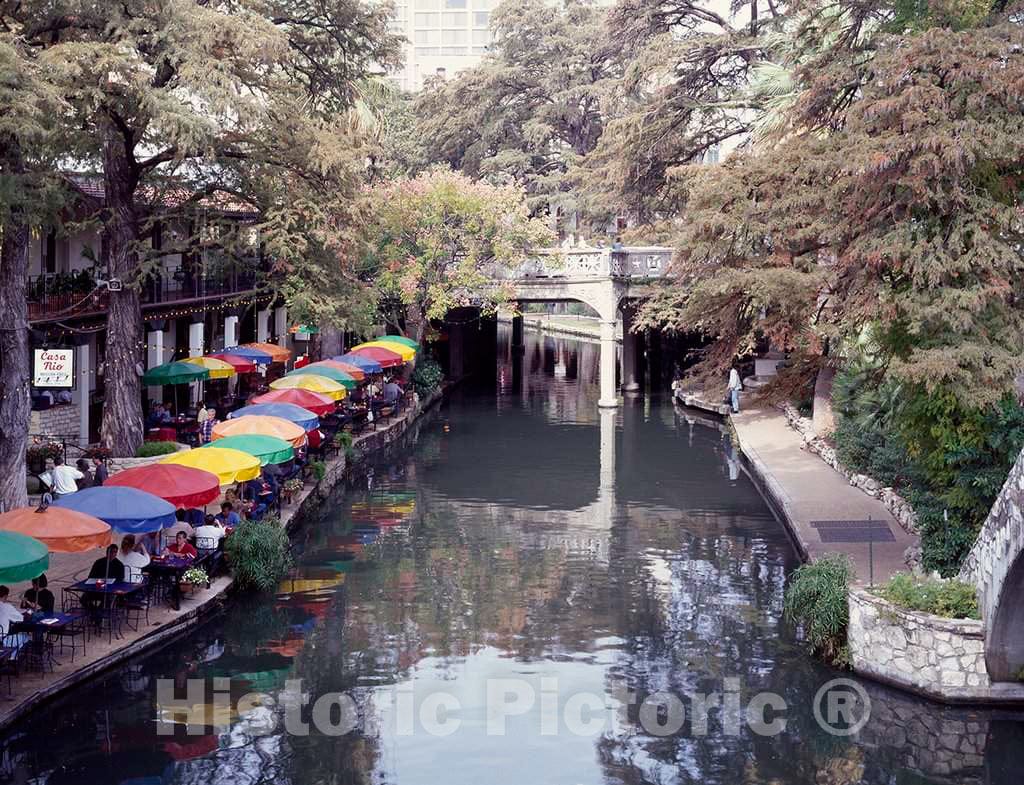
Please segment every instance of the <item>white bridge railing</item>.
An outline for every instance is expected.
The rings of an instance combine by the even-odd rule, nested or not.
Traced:
[[[533,258],[513,270],[501,270],[497,277],[512,280],[547,278],[606,278],[645,279],[660,278],[667,275],[673,252],[671,248],[652,246],[646,247],[597,248],[563,250],[547,249],[535,252]]]

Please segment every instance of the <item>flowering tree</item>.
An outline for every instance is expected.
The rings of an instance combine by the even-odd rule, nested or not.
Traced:
[[[430,319],[443,319],[451,308],[475,305],[488,312],[509,299],[508,288],[501,283],[501,271],[511,269],[525,261],[529,249],[544,246],[555,239],[542,222],[529,217],[524,194],[518,188],[494,186],[445,169],[433,169],[414,178],[401,179],[372,190],[368,196],[368,220],[365,227],[365,273],[377,288],[383,317],[399,328],[404,327],[417,341],[421,340]]]

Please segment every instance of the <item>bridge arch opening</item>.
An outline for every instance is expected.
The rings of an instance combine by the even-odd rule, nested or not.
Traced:
[[[986,666],[992,682],[1020,681],[1024,674],[1024,552],[1018,553],[1002,585],[995,611],[987,621]]]

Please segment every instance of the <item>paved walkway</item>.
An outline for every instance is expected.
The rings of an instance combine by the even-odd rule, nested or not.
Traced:
[[[762,482],[766,492],[788,520],[791,530],[808,559],[813,560],[827,553],[841,552],[849,556],[855,566],[858,583],[866,585],[872,572],[876,584],[886,581],[894,572],[907,570],[903,552],[919,538],[904,531],[881,502],[849,484],[847,480],[813,453],[803,449],[801,436],[789,425],[782,412],[770,407],[753,407],[731,417],[741,450]],[[811,524],[822,521],[868,521],[882,522],[892,534],[892,540],[887,542],[876,541],[870,545],[866,542],[824,542],[821,536],[829,531]],[[837,524],[836,529],[848,528],[848,524]]]

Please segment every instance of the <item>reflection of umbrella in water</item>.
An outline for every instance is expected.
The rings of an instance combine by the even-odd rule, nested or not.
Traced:
[[[189,736],[187,741],[171,741],[163,743],[163,749],[173,760],[182,761],[205,757],[219,748],[219,736],[215,734],[207,734],[202,736]]]
[[[164,751],[154,748],[137,747],[111,753],[96,752],[77,758],[61,759],[58,766],[46,780],[48,785],[91,785],[95,783],[135,783],[152,783],[160,785],[166,781],[174,762]]]

